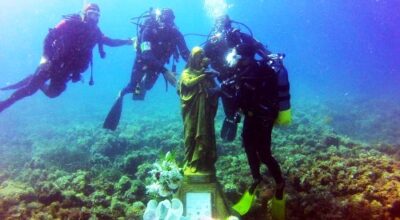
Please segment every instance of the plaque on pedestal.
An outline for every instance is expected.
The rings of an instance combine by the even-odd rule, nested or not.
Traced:
[[[193,173],[185,172],[184,180],[176,196],[183,202],[185,208],[184,212],[184,216],[186,216],[190,219],[225,219],[230,216],[230,215],[227,203],[221,187],[218,183],[215,177],[215,173],[203,173],[199,172]]]
[[[186,195],[185,203],[186,215],[189,219],[197,220],[198,219],[212,219],[212,212],[211,197],[211,193],[207,192],[187,192]]]

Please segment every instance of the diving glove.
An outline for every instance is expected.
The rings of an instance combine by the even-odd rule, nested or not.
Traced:
[[[292,121],[291,109],[289,107],[289,109],[281,111],[279,111],[278,116],[275,122],[276,124],[281,125],[289,125]]]

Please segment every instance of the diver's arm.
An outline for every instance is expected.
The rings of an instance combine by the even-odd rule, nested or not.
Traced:
[[[261,58],[266,59],[268,59],[268,55],[272,53],[268,50],[266,48],[263,44],[255,39],[249,35],[244,33],[241,33],[241,37],[245,43],[247,43],[254,46],[255,49],[256,47],[256,54],[258,54]]]
[[[187,62],[189,57],[190,53],[185,40],[184,37],[180,31],[176,30],[176,43],[179,50],[179,52],[183,59]]]
[[[112,47],[116,47],[126,45],[132,45],[133,43],[134,42],[130,39],[123,40],[121,39],[112,39],[106,36],[102,35],[101,40],[101,42],[105,45]]]
[[[272,52],[266,49],[266,47],[260,42],[254,39],[253,38],[254,42],[254,44],[257,49],[256,54],[257,54],[264,59],[267,59],[268,57]]]

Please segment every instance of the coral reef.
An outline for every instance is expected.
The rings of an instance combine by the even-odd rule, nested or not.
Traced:
[[[0,133],[0,219],[139,219],[144,213],[146,203],[153,197],[146,194],[146,188],[156,175],[162,181],[162,164],[155,170],[153,163],[155,159],[164,157],[168,151],[172,151],[178,163],[183,161],[182,124],[179,114],[165,116],[161,113],[154,113],[154,117],[142,116],[132,116],[135,121],[134,125],[123,123],[116,132],[105,131],[94,122],[79,123],[45,129],[44,125],[32,125],[28,131]],[[398,116],[398,105],[379,116],[379,102],[373,104],[369,101],[365,105],[346,107],[346,103],[338,103],[347,109],[346,113],[319,103],[299,104],[294,114],[294,124],[286,128],[276,127],[273,132],[273,153],[280,163],[286,179],[287,219],[400,219],[400,146],[398,140],[397,117],[388,118],[394,114]],[[239,132],[236,140],[230,143],[224,143],[218,136],[217,141],[219,158],[216,164],[217,176],[230,202],[235,203],[252,181],[246,157],[241,146],[241,138]],[[257,190],[256,204],[243,219],[268,219],[269,202],[275,184],[265,168],[266,180]],[[220,111],[216,120],[217,131],[221,128],[222,115]],[[166,186],[175,184],[168,182],[162,182]],[[373,107],[367,109],[366,105]]]
[[[175,157],[169,152],[167,152],[164,158],[160,161],[153,164],[153,168],[149,172],[151,178],[148,185],[146,186],[147,192],[149,195],[155,198],[163,198],[171,196],[175,193],[181,184],[183,177],[182,169],[176,164]]]

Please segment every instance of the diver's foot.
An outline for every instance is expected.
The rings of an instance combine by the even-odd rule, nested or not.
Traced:
[[[196,173],[197,172],[197,168],[195,167],[190,167],[190,169],[189,169],[191,173]]]
[[[189,165],[186,164],[184,167],[184,173],[188,174],[195,173],[198,171],[197,167]]]
[[[276,199],[281,200],[283,199],[284,190],[285,186],[285,182],[280,182],[282,183],[278,183],[276,184],[275,195]]]
[[[254,192],[258,185],[261,183],[262,179],[260,178],[258,179],[254,179],[252,184],[251,185],[249,189],[250,194],[254,194]]]
[[[194,174],[198,172],[197,168],[193,167],[188,167],[184,170],[184,174],[187,175]]]

